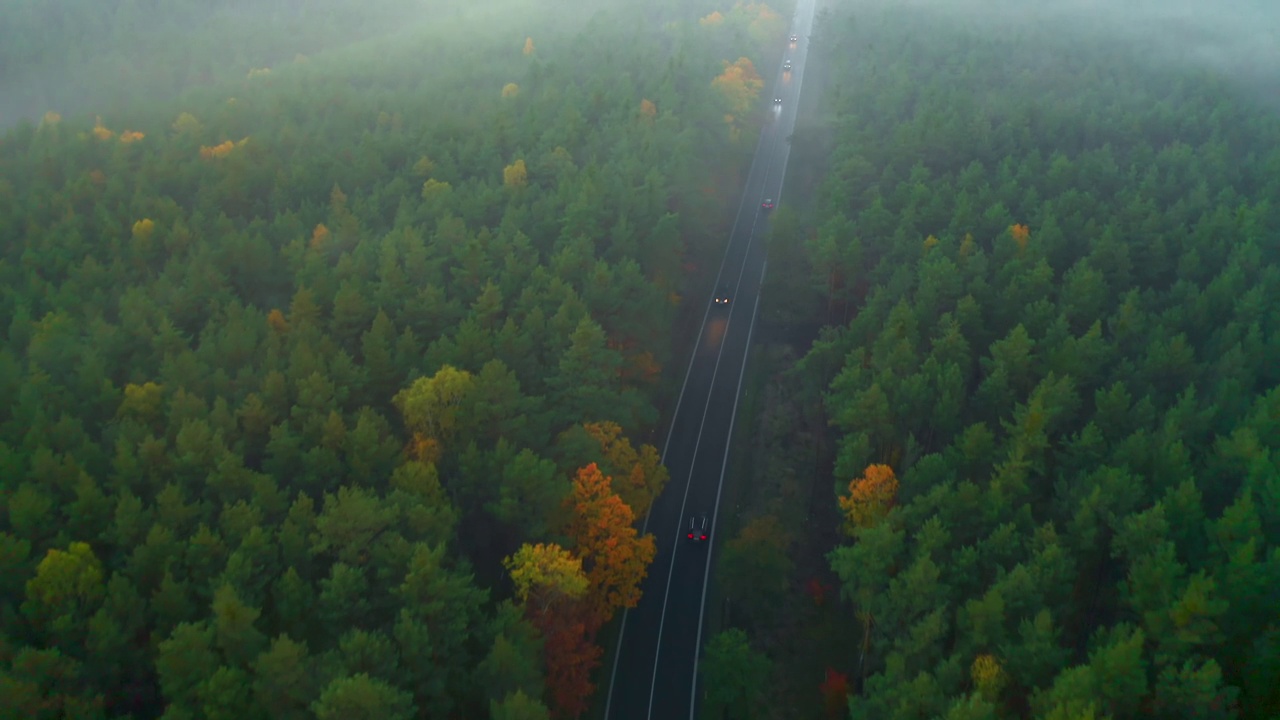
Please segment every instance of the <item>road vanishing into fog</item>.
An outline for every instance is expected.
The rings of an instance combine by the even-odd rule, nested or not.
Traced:
[[[731,301],[726,307],[709,300],[663,450],[663,461],[672,476],[666,488],[653,504],[643,528],[656,536],[657,553],[642,587],[643,595],[637,607],[625,612],[613,669],[607,684],[607,720],[694,720],[702,694],[697,677],[698,658],[707,639],[703,618],[710,572],[711,545],[718,541],[719,504],[733,426],[766,263],[764,240],[767,212],[761,205],[767,197],[779,202],[795,119],[816,0],[800,0],[788,34],[798,35],[797,43],[789,43],[784,57],[792,61],[791,71],[779,70],[760,98],[772,106],[772,115],[761,133],[715,287],[729,286]],[[709,542],[693,543],[686,539],[689,517],[704,511],[712,517]]]

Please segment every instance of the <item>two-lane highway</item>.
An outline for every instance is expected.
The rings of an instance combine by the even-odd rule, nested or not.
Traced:
[[[654,503],[645,522],[645,531],[654,533],[658,552],[642,587],[643,596],[637,607],[625,613],[609,687],[605,711],[608,720],[672,720],[695,717],[698,702],[697,665],[703,642],[703,610],[710,571],[711,549],[719,522],[718,507],[735,415],[765,268],[764,228],[768,211],[761,206],[766,198],[779,202],[796,112],[816,0],[800,0],[789,33],[799,37],[787,47],[784,58],[791,61],[791,70],[780,70],[762,100],[774,104],[772,119],[762,130],[715,287],[729,285],[731,301],[726,305],[709,302],[663,450],[663,461],[672,474],[668,486]],[[709,542],[693,543],[686,538],[689,518],[705,511],[712,519]]]

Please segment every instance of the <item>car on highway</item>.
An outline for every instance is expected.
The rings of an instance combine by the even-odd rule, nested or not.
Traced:
[[[780,97],[776,97],[774,101],[774,104],[779,106],[783,103],[783,99]]]
[[[787,59],[789,60],[784,61],[783,69],[789,72],[792,68],[792,64],[791,60]]]
[[[719,286],[714,297],[714,303],[718,305],[728,305],[731,299],[730,286],[726,283]]]
[[[790,42],[794,44],[794,43],[798,42],[798,35],[796,34],[791,34],[789,40],[790,38]]]
[[[688,523],[687,535],[687,539],[695,543],[705,542],[709,536],[709,522],[707,512],[703,512],[690,516]]]
[[[765,210],[772,210],[775,206],[774,202],[772,198],[766,198],[762,203],[761,207]]]

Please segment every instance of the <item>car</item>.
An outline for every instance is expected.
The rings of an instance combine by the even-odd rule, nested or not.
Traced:
[[[697,543],[705,542],[709,536],[709,529],[708,514],[703,512],[690,516],[687,529],[687,539],[692,542]]]
[[[774,101],[775,106],[776,105],[781,105],[783,101],[784,100],[780,97],[776,97]]]
[[[714,303],[718,305],[729,305],[731,298],[730,288],[728,284],[721,284],[718,288],[714,297]]]
[[[798,35],[796,34],[791,34],[789,39],[791,43],[795,43],[798,42]]]
[[[783,69],[788,71],[792,69],[792,62],[789,60],[785,60],[787,61],[784,61]]]
[[[766,198],[762,203],[761,207],[765,210],[770,210],[775,207],[774,202],[772,198]]]

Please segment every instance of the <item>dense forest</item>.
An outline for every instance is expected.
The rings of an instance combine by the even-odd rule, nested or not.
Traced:
[[[765,302],[773,328],[748,433],[755,443],[736,527],[720,558],[721,590],[732,608],[701,669],[721,682],[708,698],[732,717],[814,717],[887,718],[1273,718],[1280,715],[1280,194],[1280,119],[1269,97],[1240,79],[1180,63],[1168,68],[1114,37],[1074,35],[1065,25],[1027,22],[1029,4],[1007,4],[1009,14],[939,10],[945,3],[866,3],[824,16],[813,39],[788,193],[807,182],[814,192],[774,216]],[[817,316],[824,326],[811,346],[783,331]],[[737,667],[740,683],[714,665]],[[810,559],[826,552],[828,568]]]
[[[535,718],[580,716],[590,703],[601,635],[617,609],[634,605],[654,544],[633,528],[668,478],[650,439],[672,390],[673,332],[687,296],[705,293],[701,261],[723,250],[725,211],[750,148],[738,139],[755,124],[753,58],[786,36],[779,14],[761,4],[672,1],[642,4],[565,3],[573,18],[518,12],[527,6],[478,3],[443,22],[399,24],[397,33],[359,42],[368,26],[279,2],[279,11],[309,44],[280,44],[275,67],[259,52],[280,28],[261,27],[265,11],[199,10],[197,4],[103,3],[81,16],[70,6],[29,3],[3,27],[25,40],[0,42],[6,66],[23,58],[68,74],[102,54],[167,76],[146,106],[80,110],[52,104],[0,138],[0,318],[0,705],[6,718]],[[217,72],[197,78],[168,52],[177,44]],[[291,60],[333,35],[346,46]],[[220,46],[231,28],[244,41]],[[107,36],[81,44],[99,26]]]

